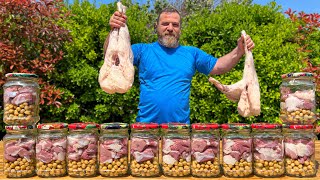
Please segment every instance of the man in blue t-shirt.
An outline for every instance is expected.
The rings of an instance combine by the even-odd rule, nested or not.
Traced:
[[[231,70],[239,61],[245,52],[244,47],[244,36],[240,37],[236,48],[229,53],[223,56],[218,59],[195,47],[187,46],[183,46],[179,44],[179,40],[181,31],[181,18],[180,14],[176,9],[170,8],[166,8],[160,12],[155,26],[158,37],[158,41],[153,43],[147,44],[142,43],[132,45],[132,49],[134,56],[134,65],[139,69],[140,93],[140,98],[138,115],[136,121],[139,122],[152,122],[159,123],[177,122],[190,124],[190,120],[189,116],[190,112],[189,103],[191,80],[196,71],[200,72],[207,75],[211,74],[216,75],[225,73]],[[111,17],[109,22],[111,29],[118,28],[125,25],[127,17],[119,12],[117,10]],[[254,44],[250,37],[246,35],[246,42],[249,50],[254,48]],[[105,44],[105,51],[107,48],[108,37]]]

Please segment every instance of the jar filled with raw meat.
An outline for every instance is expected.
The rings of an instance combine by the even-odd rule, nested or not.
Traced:
[[[314,131],[313,125],[284,125],[283,129],[284,133],[285,158],[285,167],[287,176],[302,177],[311,177],[316,176],[317,170],[315,156],[315,141],[316,137]]]
[[[9,125],[33,125],[39,121],[39,99],[40,89],[37,80],[38,76],[34,74],[22,73],[9,73],[5,75],[6,77],[6,82],[3,86],[3,97],[4,109],[3,122]]]
[[[280,109],[281,109],[280,114],[280,118],[284,124],[312,124],[317,120],[316,113],[315,87],[315,81],[314,74],[310,73],[302,72],[297,73],[291,73],[282,75],[283,81],[280,87],[281,96]]]
[[[279,177],[283,175],[285,171],[284,166],[284,151],[283,136],[281,130],[281,124],[256,123],[251,125],[252,129],[253,141],[253,148],[254,170],[254,175],[262,177]]]
[[[68,125],[69,129],[69,133],[67,137],[67,155],[68,171],[68,175],[72,177],[92,177],[97,175],[98,160],[97,156],[98,152],[98,132],[99,124],[86,122],[88,123],[73,123]]]
[[[38,133],[36,144],[36,158],[37,162],[36,167],[38,177],[58,177],[65,176],[67,172],[67,164],[66,160],[67,146],[67,139],[68,123],[63,123],[57,122],[55,123],[46,123],[37,125]]]
[[[131,137],[130,156],[131,154],[130,161],[130,167],[131,175],[135,177],[153,177],[160,176],[159,153],[159,125],[155,123],[132,123],[131,126]]]
[[[192,163],[191,174],[195,177],[217,177],[221,175],[220,164],[220,150],[219,145],[220,147],[220,141],[219,124],[211,123],[196,123],[192,125],[191,145]]]
[[[161,124],[162,138],[162,171],[165,176],[176,177],[183,177],[191,175],[191,155],[190,132],[190,127],[188,124],[180,123],[168,123],[164,124]]]
[[[35,129],[33,126],[21,125],[14,125],[10,126],[5,126],[6,134],[3,139],[4,149],[4,175],[9,178],[22,178],[31,177],[35,175],[35,137]]]
[[[99,141],[99,145],[100,149],[99,154],[99,171],[102,176],[109,177],[119,177],[128,175],[128,141],[129,137],[128,130],[128,123],[105,123],[100,125],[101,133]]]
[[[249,124],[241,123],[233,123],[229,124],[222,124],[221,126],[223,135],[222,142],[222,164],[224,175],[228,177],[246,177],[252,175],[253,170],[252,165],[252,138],[250,132],[251,132],[251,128]]]

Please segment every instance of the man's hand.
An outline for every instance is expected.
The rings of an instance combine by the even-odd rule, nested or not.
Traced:
[[[123,14],[118,11],[116,11],[111,17],[109,21],[109,26],[110,24],[111,29],[123,27],[125,26],[127,18],[127,16]]]
[[[238,46],[238,50],[242,53],[240,54],[244,54],[245,53],[245,49],[244,49],[245,47],[244,40],[246,40],[246,42],[248,50],[252,50],[255,46],[254,43],[249,35],[245,35],[247,36],[245,37],[242,35],[238,40],[237,42]]]

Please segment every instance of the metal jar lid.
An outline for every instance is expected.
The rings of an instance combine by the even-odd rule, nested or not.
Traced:
[[[236,130],[249,129],[251,128],[250,124],[242,123],[230,123],[226,124],[222,124],[221,127],[223,129],[232,129]]]
[[[60,129],[64,129],[68,128],[68,124],[66,123],[59,122],[56,122],[52,123],[47,123],[39,124],[37,125],[37,129],[46,130]]]
[[[255,124],[251,124],[251,128],[254,129],[279,129],[283,126],[281,124],[269,123],[253,123]]]
[[[133,123],[132,125],[131,123],[131,128],[134,129],[155,129],[159,128],[159,124],[155,123]]]
[[[32,125],[7,125],[9,126],[5,126],[5,129],[10,131],[11,130],[23,130],[34,129]]]
[[[182,129],[189,129],[190,127],[190,125],[185,123],[163,123],[162,125],[161,123],[161,128],[164,129],[179,129],[177,130]]]
[[[38,78],[38,75],[29,73],[8,73],[4,76],[8,78],[9,77],[17,77],[32,78]]]
[[[99,124],[94,123],[90,122],[85,122],[83,123],[73,123],[68,125],[69,129],[94,129],[99,128]]]
[[[313,78],[314,76],[314,74],[313,73],[305,72],[298,72],[294,73],[289,73],[281,75],[281,77],[282,79],[291,78],[308,77]]]
[[[128,128],[128,124],[127,123],[123,123],[115,122],[113,123],[104,123],[100,125],[100,129],[126,129]]]
[[[216,123],[195,123],[191,125],[192,129],[199,130],[208,130],[215,129],[219,129],[220,125]]]

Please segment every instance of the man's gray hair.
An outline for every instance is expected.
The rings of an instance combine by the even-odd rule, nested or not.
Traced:
[[[167,7],[165,8],[159,12],[159,13],[156,21],[158,25],[160,17],[160,15],[163,13],[178,13],[180,17],[180,27],[182,22],[181,18],[182,20],[180,12],[175,8],[173,7]]]

